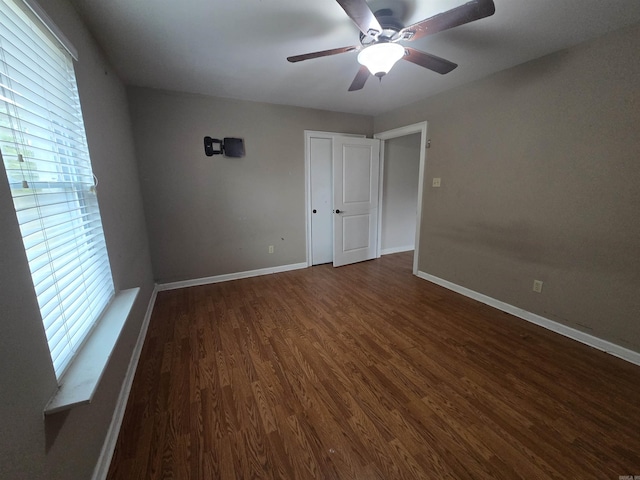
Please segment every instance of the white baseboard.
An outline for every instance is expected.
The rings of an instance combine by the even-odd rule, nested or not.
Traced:
[[[411,245],[407,246],[397,247],[381,249],[381,255],[385,255],[399,253],[409,251],[413,251],[415,246]]]
[[[640,353],[626,348],[562,324],[506,303],[432,275],[419,271],[417,276],[421,278],[463,295],[530,322],[567,337],[617,357],[636,365],[640,365]]]
[[[92,476],[92,480],[102,480],[106,479],[124,416],[128,399],[147,332],[152,312],[154,307],[158,290],[157,285],[152,292],[136,343],[134,347],[127,371],[122,386],[112,418],[100,455]]]
[[[158,291],[164,291],[188,287],[205,285],[209,284],[218,283],[234,280],[277,273],[306,268],[308,267],[307,262],[267,268],[221,275],[168,283],[158,284],[157,287]]]

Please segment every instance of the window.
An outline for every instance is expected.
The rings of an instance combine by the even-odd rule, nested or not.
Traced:
[[[51,32],[21,0],[0,0],[0,154],[7,176],[56,375],[59,379],[113,297],[114,289],[94,184],[71,55]]]

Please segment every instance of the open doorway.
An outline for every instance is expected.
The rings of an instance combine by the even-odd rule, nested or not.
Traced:
[[[418,268],[420,229],[422,217],[422,207],[423,185],[427,143],[427,121],[375,134],[374,138],[382,140],[381,152],[380,199],[378,229],[378,255],[408,250],[412,244],[414,248],[413,275],[417,274]],[[407,234],[414,235],[413,243],[408,239]],[[408,203],[414,201],[413,209]],[[410,174],[414,176],[412,185]],[[419,158],[409,158],[415,155]],[[385,189],[387,194],[385,199]]]
[[[383,154],[384,162],[382,168],[384,172],[380,193],[382,197],[381,205],[382,213],[380,252],[383,255],[411,251],[415,249],[415,234],[417,221],[418,183],[420,148],[421,135],[418,133],[394,138],[385,141]]]

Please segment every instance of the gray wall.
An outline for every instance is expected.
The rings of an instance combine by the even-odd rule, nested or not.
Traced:
[[[488,78],[374,118],[376,133],[427,119],[432,144],[427,157],[419,265],[420,270],[640,352],[640,64],[637,60],[640,43],[639,25],[502,72]],[[532,292],[533,278],[545,281],[542,295]],[[434,176],[442,177],[442,188],[433,189],[428,181]]]
[[[373,121],[371,117],[139,88],[129,88],[128,92],[155,277],[159,283],[213,276],[306,262],[305,226],[304,129],[372,134]],[[245,138],[245,158],[206,157],[203,148],[203,136]],[[274,254],[268,254],[268,245],[274,245]]]
[[[0,373],[0,479],[88,479],[94,469],[110,423],[124,376],[153,288],[152,274],[125,90],[86,30],[73,9],[65,0],[47,0],[41,5],[79,50],[79,61],[75,66],[92,162],[99,181],[98,193],[107,244],[116,288],[123,289],[139,285],[142,289],[131,315],[101,382],[92,404],[44,419],[42,411],[57,385],[36,300],[4,169],[0,169]]]
[[[412,134],[385,141],[383,180],[382,215],[381,248],[391,250],[403,248],[413,249],[415,242],[416,220],[418,193],[418,180],[420,160],[420,150],[421,134]]]

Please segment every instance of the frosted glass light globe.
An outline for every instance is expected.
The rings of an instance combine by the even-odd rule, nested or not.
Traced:
[[[404,56],[405,52],[404,47],[396,43],[378,43],[367,47],[360,52],[357,57],[358,62],[368,68],[372,75],[381,77],[388,73],[395,63]]]

